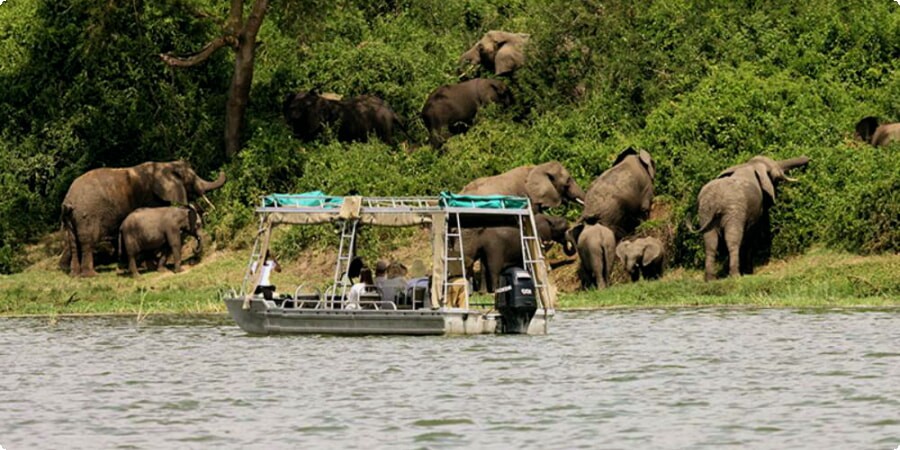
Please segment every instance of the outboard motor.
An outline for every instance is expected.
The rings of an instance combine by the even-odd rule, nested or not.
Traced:
[[[501,332],[509,334],[525,334],[537,308],[537,301],[534,282],[531,276],[526,270],[516,267],[512,267],[505,270],[500,274],[499,287],[495,291],[495,306],[501,315]]]

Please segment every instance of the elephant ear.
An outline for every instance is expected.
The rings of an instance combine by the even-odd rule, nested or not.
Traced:
[[[639,153],[640,160],[645,167],[649,174],[651,179],[655,179],[655,164],[652,159],[650,153],[642,149]]]
[[[153,192],[156,196],[172,205],[187,205],[187,194],[184,185],[185,181],[183,180],[179,171],[174,167],[170,165],[164,167],[156,173],[156,177],[152,182],[152,188]]]
[[[769,174],[765,167],[758,165],[754,165],[754,169],[756,177],[762,189],[770,198],[773,202],[775,199],[775,189]]]
[[[525,184],[525,189],[528,196],[532,201],[532,207],[539,211],[544,208],[551,208],[559,206],[562,200],[561,195],[554,184],[553,165],[548,163],[532,168],[527,176]]]
[[[645,265],[650,262],[658,260],[661,256],[662,252],[661,246],[657,242],[649,241],[644,247],[642,255],[642,263]]]
[[[524,65],[525,57],[521,50],[513,45],[503,45],[496,53],[494,60],[495,74],[502,75],[512,72]]]
[[[566,237],[569,242],[574,246],[576,245],[585,226],[585,222],[578,222],[566,231]]]
[[[626,259],[626,252],[631,242],[625,241],[621,241],[616,247],[615,253],[618,258],[624,263]]]

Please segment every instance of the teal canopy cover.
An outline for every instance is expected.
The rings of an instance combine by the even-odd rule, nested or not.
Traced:
[[[513,196],[495,195],[473,195],[457,194],[446,192],[441,192],[440,197],[442,205],[452,207],[484,208],[489,209],[525,209],[529,206],[527,198]]]
[[[313,191],[309,192],[296,194],[272,194],[264,197],[264,207],[318,207],[335,208],[340,206],[343,202],[343,198],[339,197],[329,196],[320,191]]]

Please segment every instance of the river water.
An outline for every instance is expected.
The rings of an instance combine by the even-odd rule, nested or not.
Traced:
[[[859,448],[892,450],[900,446],[900,311],[814,312],[783,310],[734,311],[712,310],[662,311],[570,312],[557,315],[549,336],[404,337],[339,338],[314,336],[248,337],[226,318],[150,318],[139,323],[133,318],[0,319],[0,445],[7,450],[95,448],[553,448]]]

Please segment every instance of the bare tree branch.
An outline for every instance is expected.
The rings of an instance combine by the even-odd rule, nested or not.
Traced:
[[[159,56],[167,65],[175,67],[190,67],[198,64],[209,58],[209,56],[217,50],[227,45],[237,49],[238,43],[236,37],[228,35],[217,38],[208,44],[196,54],[186,57],[181,57],[175,56],[169,53],[160,54]]]

